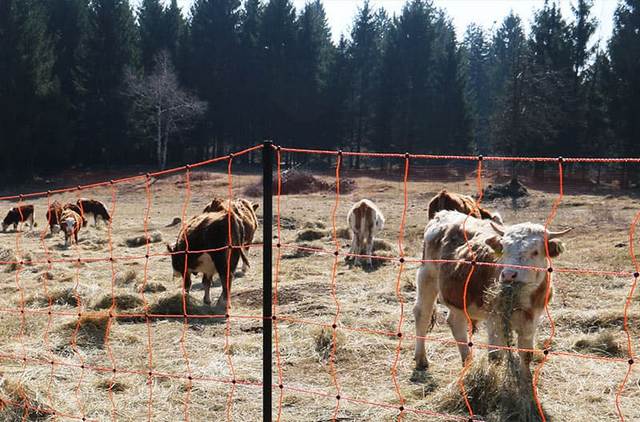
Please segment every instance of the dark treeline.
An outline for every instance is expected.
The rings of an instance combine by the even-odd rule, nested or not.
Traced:
[[[472,24],[459,41],[449,16],[426,0],[409,0],[398,16],[389,16],[383,9],[375,10],[364,0],[348,33],[334,44],[321,0],[313,0],[297,11],[289,0],[195,0],[187,20],[175,1],[143,0],[135,11],[128,0],[1,0],[0,5],[0,166],[4,179],[54,171],[74,165],[89,166],[150,165],[191,161],[252,145],[268,138],[287,146],[433,153],[568,156],[640,156],[640,0],[620,0],[614,19],[614,30],[608,43],[593,44],[598,23],[591,13],[591,0],[574,0],[572,16],[563,16],[554,1],[545,2],[536,13],[528,34],[519,16],[507,15],[492,33]],[[171,107],[152,106],[173,98]]]

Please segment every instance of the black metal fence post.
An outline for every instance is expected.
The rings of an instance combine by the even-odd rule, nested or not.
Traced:
[[[272,207],[273,193],[273,143],[270,141],[265,141],[263,145],[262,157],[263,169],[263,421],[268,422],[272,422],[272,235],[273,213]]]

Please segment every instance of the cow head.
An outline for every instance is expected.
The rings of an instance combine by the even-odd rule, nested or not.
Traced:
[[[500,281],[510,283],[516,282],[531,283],[541,283],[545,278],[545,272],[518,268],[522,266],[543,268],[547,267],[547,251],[545,247],[545,229],[542,225],[530,223],[524,223],[506,227],[502,227],[492,222],[491,225],[500,238],[499,244],[489,245],[502,254],[500,262],[505,265],[511,265],[515,267],[504,267],[500,274]],[[546,238],[548,242],[548,256],[552,258],[556,257],[564,251],[564,245],[558,238],[572,230],[568,229],[558,232],[546,231]]]
[[[177,243],[172,244],[166,243],[167,250],[170,255],[172,264],[173,274],[173,278],[183,277],[184,269],[184,254],[180,253],[177,249]]]
[[[76,220],[70,217],[65,219],[65,220],[61,222],[61,227],[65,234],[69,236],[73,235],[75,224],[76,226]]]

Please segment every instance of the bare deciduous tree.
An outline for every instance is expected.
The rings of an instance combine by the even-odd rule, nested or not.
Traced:
[[[158,164],[162,170],[166,167],[167,159],[167,150],[170,137],[178,131],[188,129],[206,112],[207,103],[201,100],[182,89],[179,85],[169,54],[163,51],[156,56],[154,71],[149,75],[143,78],[129,72],[127,81],[128,93],[133,99],[134,106],[139,115],[144,116],[142,123],[143,129],[156,143],[156,155]]]

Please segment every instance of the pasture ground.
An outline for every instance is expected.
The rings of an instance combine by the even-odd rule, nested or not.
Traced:
[[[0,405],[1,420],[72,420],[71,415],[92,420],[155,421],[205,421],[259,421],[261,405],[261,383],[261,252],[258,246],[250,251],[251,269],[233,282],[231,320],[194,318],[187,322],[180,318],[126,318],[109,320],[108,312],[115,295],[119,313],[144,313],[145,306],[155,313],[181,313],[180,281],[173,278],[168,256],[153,256],[166,251],[164,241],[174,242],[180,226],[166,227],[175,217],[196,215],[214,195],[227,195],[226,164],[193,173],[188,192],[183,174],[161,178],[150,187],[149,198],[141,181],[80,193],[103,201],[115,211],[111,232],[106,225],[82,229],[78,246],[65,249],[62,235],[45,235],[46,198],[35,200],[37,228],[31,232],[0,234],[3,260],[12,255],[39,264],[0,267],[0,387],[3,397],[22,404],[26,400],[41,411]],[[399,394],[408,408],[437,411],[443,397],[460,374],[461,364],[445,320],[445,309],[441,306],[428,348],[432,378],[423,384],[409,381],[413,367],[413,314],[415,263],[405,263],[402,273],[398,261],[385,261],[373,271],[348,267],[340,256],[333,277],[335,245],[330,235],[335,196],[331,191],[281,197],[281,243],[293,245],[300,230],[317,230],[319,239],[300,241],[296,244],[325,249],[330,253],[309,253],[283,246],[278,276],[277,322],[283,395],[275,388],[274,407],[285,421],[378,421],[398,421]],[[629,228],[640,206],[636,198],[615,194],[578,192],[568,182],[551,228],[575,227],[565,239],[568,251],[553,263],[555,267],[630,272],[626,277],[555,272],[555,295],[549,308],[555,324],[552,351],[626,359],[626,338],[622,329],[625,300],[631,289],[633,268],[629,252]],[[540,372],[539,396],[551,421],[615,421],[615,394],[629,366],[624,362],[552,354]],[[386,226],[380,236],[392,250],[378,250],[379,255],[398,255],[398,237],[404,202],[402,172],[374,178],[344,170],[343,176],[355,178],[356,190],[341,196],[335,212],[337,229],[345,229],[347,211],[353,202],[364,197],[374,200],[386,215]],[[428,199],[441,188],[469,194],[476,193],[475,179],[461,177],[452,183],[409,175],[403,249],[407,257],[419,257]],[[500,212],[506,222],[545,222],[558,195],[553,185],[540,190],[531,187],[531,196],[515,204],[508,200],[488,201],[485,206]],[[634,365],[619,403],[627,421],[640,420],[640,365]],[[634,354],[640,352],[640,301],[637,291],[628,311]],[[329,355],[332,346],[330,326],[339,310],[334,374],[342,397],[338,411]],[[146,247],[126,240],[144,235],[147,198],[150,204],[147,230],[157,242],[149,244],[151,257],[145,260]],[[203,305],[201,284],[196,282],[189,303],[192,313],[203,314],[214,312]],[[245,187],[260,181],[256,175],[233,175],[234,195],[241,195]],[[51,259],[100,258],[90,263],[46,262],[45,245]],[[403,421],[448,419],[403,412]],[[550,335],[551,326],[546,319],[540,325],[538,346]],[[396,390],[391,372],[399,346]],[[75,202],[76,192],[50,198]],[[484,343],[487,333],[481,327],[475,341]],[[349,239],[339,239],[342,252],[348,251]],[[358,401],[385,403],[392,407],[371,406]],[[12,203],[1,203],[3,215]],[[214,303],[221,288],[212,290]],[[274,382],[278,383],[278,370],[274,366]],[[395,335],[399,330],[407,335],[400,339]],[[234,378],[241,383],[218,382]],[[147,376],[149,370],[162,375]],[[255,242],[263,241],[259,231]]]

